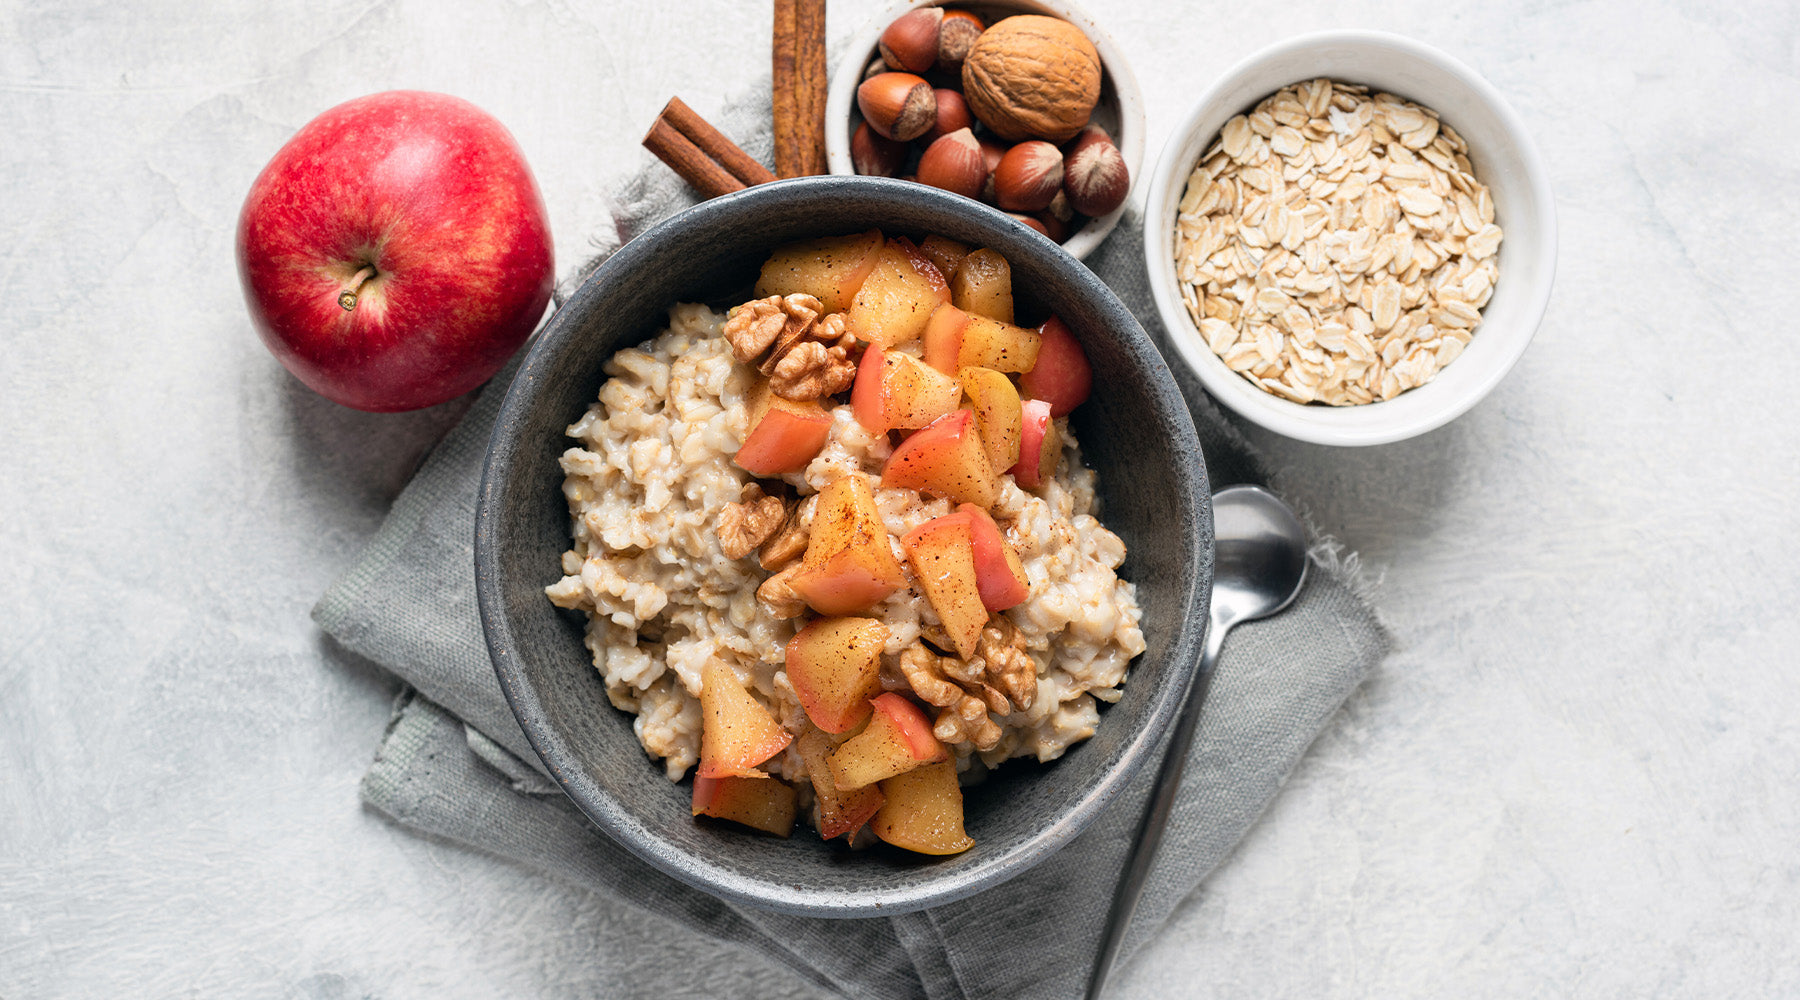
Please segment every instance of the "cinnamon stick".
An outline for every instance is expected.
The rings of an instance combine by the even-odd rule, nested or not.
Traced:
[[[776,179],[772,173],[702,118],[677,97],[672,97],[644,139],[642,143],[706,198],[710,198]]]
[[[705,198],[709,199],[743,189],[745,185],[660,116],[643,139],[643,144]]]
[[[746,186],[772,181],[777,178],[769,169],[752,157],[709,123],[677,97],[672,97],[662,112],[662,118]]]
[[[825,52],[825,0],[775,0],[772,39],[773,130],[776,174],[783,178],[827,173],[824,149],[824,111],[828,89]]]

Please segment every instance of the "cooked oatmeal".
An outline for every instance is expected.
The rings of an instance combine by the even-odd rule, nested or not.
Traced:
[[[678,781],[701,754],[701,668],[714,657],[732,667],[755,698],[790,732],[801,732],[807,719],[785,672],[785,645],[805,619],[776,619],[759,604],[756,591],[768,576],[755,559],[729,559],[720,546],[721,515],[755,479],[732,461],[750,428],[748,401],[756,373],[735,361],[720,331],[726,317],[698,304],[673,307],[668,328],[653,341],[614,355],[598,400],[567,432],[577,442],[561,458],[573,527],[573,547],[562,556],[563,578],[546,589],[552,602],[588,613],[586,641],[614,706],[637,715],[634,728],[645,749]],[[1095,473],[1084,467],[1065,418],[1057,420],[1065,448],[1059,472],[1034,494],[1004,475],[991,512],[1026,569],[1030,597],[1001,616],[1011,622],[1036,668],[1036,695],[1029,708],[994,716],[1001,737],[984,751],[971,740],[947,741],[960,771],[1022,755],[1049,761],[1095,731],[1098,701],[1116,701],[1130,661],[1144,649],[1134,586],[1116,575],[1126,546],[1096,519]],[[875,484],[892,450],[887,434],[869,434],[844,403],[834,407],[826,445],[803,471],[779,477],[798,493],[813,494],[846,473],[863,473]],[[884,690],[908,692],[899,656],[941,624],[909,571],[907,586],[862,613],[888,626],[880,676]],[[874,495],[897,560],[906,563],[899,541],[909,530],[956,509],[954,502],[877,484]],[[804,763],[792,745],[767,763],[768,770],[792,781],[804,776]]]

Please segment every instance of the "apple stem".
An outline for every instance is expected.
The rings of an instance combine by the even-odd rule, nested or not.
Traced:
[[[350,287],[339,294],[338,301],[339,305],[346,311],[353,311],[357,304],[357,293],[365,282],[376,273],[373,265],[365,265],[352,277]]]

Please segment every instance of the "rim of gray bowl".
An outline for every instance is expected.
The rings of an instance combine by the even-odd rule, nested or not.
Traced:
[[[779,912],[837,918],[892,915],[957,900],[1001,883],[1036,865],[1081,833],[1151,755],[1177,712],[1204,638],[1211,581],[1212,538],[1209,490],[1198,439],[1187,407],[1163,359],[1128,308],[1087,267],[1038,234],[995,210],[925,186],[885,178],[824,176],[773,182],[703,202],[664,220],[630,241],[589,275],[535,339],[503,399],[487,451],[477,502],[474,564],[479,612],[489,653],[506,699],[530,744],[566,794],[607,836],[664,873],[728,901]],[[792,197],[804,185],[809,204],[839,211],[849,227],[869,198],[892,203],[920,202],[954,216],[985,215],[997,238],[987,244],[1003,253],[1035,240],[1037,249],[1066,257],[1063,273],[1093,299],[1118,333],[1119,345],[1139,366],[1162,375],[1145,387],[1176,455],[1193,455],[1192,462],[1171,462],[1197,542],[1186,563],[1188,594],[1176,603],[1185,610],[1181,620],[1161,624],[1174,631],[1165,659],[1170,680],[1156,688],[1143,725],[1127,738],[1111,767],[1065,813],[1050,820],[1037,834],[971,864],[894,889],[859,890],[811,889],[783,879],[753,876],[678,848],[597,782],[553,724],[516,648],[506,606],[497,534],[503,488],[519,445],[511,431],[535,402],[536,369],[557,359],[558,346],[582,306],[605,295],[610,282],[653,259],[662,246],[734,221],[753,222],[758,211]]]

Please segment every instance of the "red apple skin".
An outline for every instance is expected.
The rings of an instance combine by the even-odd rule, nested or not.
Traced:
[[[923,763],[933,763],[949,759],[947,751],[932,731],[931,723],[917,706],[896,692],[886,692],[871,700],[872,710],[888,717],[895,729],[907,742],[914,757]]]
[[[1030,593],[1029,579],[1020,560],[991,516],[985,509],[966,503],[959,506],[958,511],[970,517],[970,535],[979,592],[987,611],[1003,611],[1016,606],[1028,598]]]
[[[822,449],[829,436],[832,417],[817,405],[810,406],[818,413],[799,412],[802,406],[791,404],[786,408],[773,404],[751,429],[733,460],[753,476],[768,477],[805,469]]]
[[[1051,416],[1066,416],[1087,399],[1092,388],[1092,370],[1084,352],[1077,340],[1059,317],[1053,316],[1038,328],[1042,338],[1035,367],[1020,376],[1021,394],[1051,403]]]
[[[1054,475],[1061,452],[1060,435],[1056,429],[1050,403],[1040,400],[1032,399],[1022,402],[1023,420],[1020,459],[1010,471],[1021,489],[1036,489]]]
[[[240,214],[236,245],[240,277],[253,323],[266,346],[305,385],[342,405],[378,413],[416,409],[452,399],[484,383],[516,352],[542,316],[552,290],[554,263],[549,225],[540,192],[518,146],[500,122],[461,98],[430,92],[392,91],[362,97],[330,109],[303,127],[274,157],[254,182]],[[347,311],[339,300],[365,265],[374,268]]]

